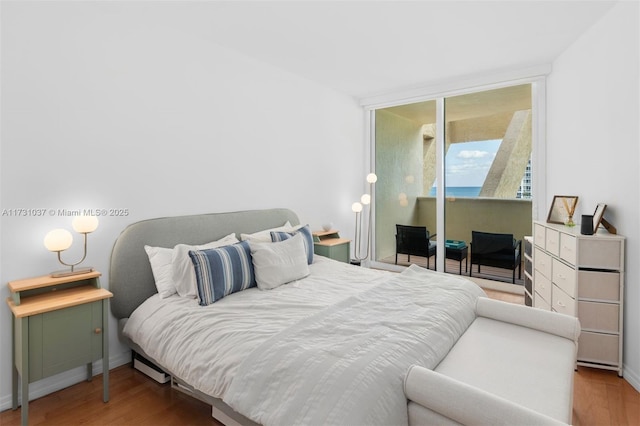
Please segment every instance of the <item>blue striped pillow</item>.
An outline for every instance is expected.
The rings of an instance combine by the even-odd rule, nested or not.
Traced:
[[[314,256],[314,250],[313,237],[309,225],[305,225],[294,232],[271,231],[271,236],[272,242],[278,242],[286,240],[290,238],[298,233],[302,234],[305,248],[307,255],[307,263],[312,265]]]
[[[255,276],[253,268],[249,242],[242,242],[222,247],[203,250],[195,250],[189,251],[189,255],[194,265],[199,303],[202,306],[207,306],[230,294],[256,286]]]

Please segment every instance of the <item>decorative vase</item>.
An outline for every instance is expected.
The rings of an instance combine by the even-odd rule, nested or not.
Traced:
[[[569,227],[571,227],[575,226],[575,222],[573,220],[572,215],[569,215],[566,221],[565,220],[565,225]]]

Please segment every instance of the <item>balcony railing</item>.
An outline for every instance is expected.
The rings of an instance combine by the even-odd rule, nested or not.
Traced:
[[[513,234],[516,239],[522,240],[524,236],[532,234],[532,200],[522,199],[475,198],[452,198],[446,198],[445,213],[445,236],[437,235],[437,239],[443,238],[471,242],[471,231],[477,231]],[[388,234],[391,228],[395,234],[395,223],[391,223],[391,219],[378,215],[376,219],[376,256],[379,261],[388,262],[391,255],[395,255],[395,240],[390,238]],[[426,226],[432,234],[436,232],[436,199],[432,197],[417,197],[413,213],[406,216],[412,218],[410,223],[403,224]],[[387,237],[380,238],[383,228]]]
[[[521,239],[526,235],[531,235],[532,229],[532,200],[514,199],[484,198],[447,198],[445,206],[445,233],[447,239],[470,241],[472,230],[478,231],[513,234],[516,239]],[[436,228],[436,199],[432,197],[421,197],[417,199],[415,216],[416,224],[423,225],[434,232]]]

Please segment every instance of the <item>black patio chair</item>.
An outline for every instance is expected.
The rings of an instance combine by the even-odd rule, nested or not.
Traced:
[[[410,262],[410,256],[413,255],[427,258],[427,268],[429,268],[429,258],[436,255],[436,243],[429,240],[437,235],[435,234],[431,235],[425,226],[410,226],[396,224],[396,251],[395,262],[397,265],[398,259],[398,254],[406,254],[408,257],[408,262]]]
[[[481,265],[513,270],[512,283],[515,283],[515,271],[518,267],[518,279],[521,279],[521,240],[516,241],[512,234],[506,234],[472,231],[471,252],[471,267],[468,274],[472,276],[473,264],[478,265],[478,272],[479,274]]]

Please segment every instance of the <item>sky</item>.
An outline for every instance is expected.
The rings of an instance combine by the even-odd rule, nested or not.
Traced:
[[[465,186],[478,187],[482,186],[502,141],[502,139],[477,142],[457,143],[451,144],[447,152],[445,160],[446,187],[463,187]]]

